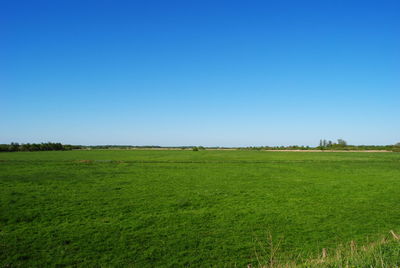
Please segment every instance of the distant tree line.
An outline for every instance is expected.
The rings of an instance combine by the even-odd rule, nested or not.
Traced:
[[[292,145],[288,146],[258,146],[242,147],[237,149],[244,150],[311,150],[316,149],[309,146],[301,146],[295,145]]]
[[[193,148],[192,146],[192,151],[196,151],[205,150],[205,147],[201,146],[194,146]]]
[[[318,146],[314,147],[293,145],[289,146],[257,146],[251,147],[239,148],[237,149],[244,150],[336,150],[353,151],[351,150],[357,151],[378,150],[387,151],[400,152],[400,142],[393,145],[349,145],[346,141],[342,139],[338,139],[336,143],[330,140],[321,139]]]
[[[44,143],[30,143],[20,144],[14,142],[10,144],[0,144],[0,152],[32,151],[58,151],[80,149],[88,150],[95,149],[169,149],[177,149],[179,148],[185,150],[190,149],[194,151],[197,151],[209,149],[221,149],[219,150],[227,149],[250,150],[324,150],[350,150],[348,151],[356,150],[360,151],[367,150],[382,150],[387,151],[400,152],[400,142],[393,145],[349,145],[344,139],[338,139],[336,143],[329,140],[321,139],[318,146],[314,147],[293,145],[287,146],[263,146],[241,147],[214,147],[192,146],[183,146],[173,147],[155,146],[151,145],[145,146],[119,145],[96,145],[92,146],[72,145],[66,145],[59,143],[54,143],[50,142]]]
[[[323,150],[357,150],[361,151],[366,150],[379,150],[394,151],[398,151],[400,148],[400,143],[399,143],[392,145],[349,145],[346,141],[342,139],[338,139],[337,142],[332,142],[331,140],[327,140],[323,139],[324,140],[320,140],[319,145],[316,149]]]
[[[146,145],[142,146],[128,145],[94,145],[90,146],[81,146],[82,149],[175,149],[190,150],[190,149],[194,151],[205,150],[206,148],[202,146],[166,146]],[[206,147],[209,149],[227,149],[224,147]]]
[[[139,146],[129,145],[94,145],[92,146],[81,146],[82,148],[87,149],[151,149],[164,148],[168,148],[166,147],[150,145]]]
[[[0,152],[6,152],[27,151],[59,151],[77,149],[81,149],[82,147],[81,146],[71,145],[64,145],[60,143],[54,143],[50,142],[44,143],[31,143],[21,144],[13,142],[10,144],[0,144]]]
[[[323,140],[321,139],[317,148],[321,150],[328,149],[342,149],[347,147],[348,145],[346,141],[342,139],[338,139],[336,143],[329,140],[328,141],[324,139]]]

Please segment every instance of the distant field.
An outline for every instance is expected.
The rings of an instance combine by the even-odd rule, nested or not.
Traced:
[[[269,234],[280,246],[280,250],[288,256],[294,255],[307,256],[320,253],[322,248],[333,249],[338,245],[353,240],[360,244],[373,240],[392,229],[400,232],[400,153],[333,152],[329,153],[315,152],[212,151],[161,150],[94,150],[84,151],[0,153],[0,266],[53,266],[57,265],[92,266],[176,267],[181,266],[234,266],[243,267],[249,263],[257,264],[256,253],[262,245],[267,245]]]

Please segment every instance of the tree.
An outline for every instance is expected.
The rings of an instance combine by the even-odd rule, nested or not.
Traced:
[[[394,145],[392,149],[393,152],[400,152],[400,142],[395,144]]]
[[[0,144],[0,152],[8,152],[10,150],[10,146],[7,144]]]
[[[10,145],[10,151],[19,151],[19,143],[12,142]]]
[[[327,140],[326,141],[324,138],[323,143],[324,148],[327,147],[327,143],[328,145]]]
[[[342,147],[346,147],[347,146],[347,142],[346,141],[342,139],[338,139],[337,144],[341,146]]]

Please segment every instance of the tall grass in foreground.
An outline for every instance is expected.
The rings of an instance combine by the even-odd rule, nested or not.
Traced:
[[[258,248],[255,252],[258,263],[257,267],[266,268],[317,267],[378,267],[382,268],[395,267],[400,267],[400,235],[395,233],[394,231],[390,231],[390,234],[384,237],[379,240],[364,246],[359,246],[353,241],[346,245],[339,245],[335,250],[329,251],[323,248],[320,256],[306,259],[294,256],[290,257],[283,255],[279,253],[280,241],[274,242],[271,235],[268,238],[268,242],[266,245],[262,243],[258,243]],[[249,268],[253,265],[248,265]]]

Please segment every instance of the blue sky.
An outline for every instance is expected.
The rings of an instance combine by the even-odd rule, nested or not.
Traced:
[[[133,1],[0,1],[0,72],[1,120],[0,143],[19,142],[57,142],[80,144],[183,145],[224,146],[283,145],[317,145],[320,138],[333,139],[342,138],[353,144],[392,144],[400,141],[400,1]]]

